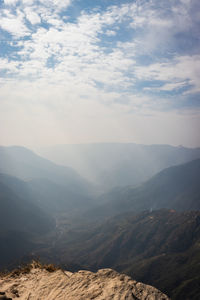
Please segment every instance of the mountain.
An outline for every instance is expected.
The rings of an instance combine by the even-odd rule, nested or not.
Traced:
[[[191,210],[200,210],[200,158],[183,164],[169,167],[161,171],[148,180],[137,187],[133,185],[124,187],[117,187],[95,199],[90,196],[90,184],[70,168],[57,165],[35,154],[30,150],[20,147],[0,147],[0,171],[5,173],[0,175],[0,267],[10,267],[22,259],[27,259],[36,255],[47,261],[51,261],[73,271],[78,270],[78,266],[95,272],[100,268],[113,268],[148,284],[153,285],[171,296],[173,300],[197,300],[200,296],[199,290],[200,270],[199,266],[200,252],[200,212]],[[107,164],[107,160],[103,163],[100,158],[103,169]],[[138,295],[134,294],[135,299],[140,299]],[[19,292],[23,293],[20,285]]]
[[[117,188],[106,194],[102,195],[99,199],[99,207],[93,209],[86,214],[86,217],[98,218],[104,217],[108,217],[131,210],[136,212],[144,210],[153,210],[163,208],[174,209],[178,211],[191,210],[200,210],[200,159],[184,164],[168,168],[162,171],[143,184],[138,187],[134,187],[130,186],[122,188]]]
[[[0,172],[19,178],[26,181],[34,179],[47,179],[53,182],[58,184],[63,185],[69,189],[67,190],[74,191],[80,194],[84,193],[88,193],[90,190],[90,184],[72,169],[71,168],[57,165],[54,163],[37,155],[29,149],[22,147],[18,146],[6,147],[0,146]]]
[[[26,184],[22,181],[18,179],[4,174],[0,174],[0,211],[1,215],[0,222],[0,231],[15,230],[19,230],[19,231],[36,233],[41,232],[45,232],[52,228],[54,223],[52,218],[50,217],[35,204],[31,196],[29,196],[28,190]]]
[[[37,155],[33,152],[23,147],[15,146],[11,147],[0,147],[0,172],[6,174],[16,177],[23,180],[22,187],[19,186],[19,181],[17,187],[10,183],[15,192],[19,194],[23,197],[31,197],[35,203],[43,209],[51,213],[64,212],[70,213],[73,211],[78,211],[80,212],[92,206],[94,191],[93,186],[72,169],[67,167],[57,165]]]
[[[84,270],[74,273],[66,271],[53,269],[51,266],[42,267],[40,264],[39,267],[30,267],[26,266],[24,269],[14,272],[6,276],[1,276],[0,281],[1,290],[0,294],[3,295],[3,300],[16,298],[23,299],[35,299],[62,300],[66,299],[70,300],[87,299],[106,300],[113,299],[142,300],[146,299],[153,300],[168,300],[169,298],[158,290],[151,286],[146,285],[140,282],[137,282],[124,274],[120,274],[110,269],[106,269],[100,270],[96,273],[89,272]]]
[[[75,170],[84,177],[100,185],[104,189],[110,189],[117,186],[137,185],[145,181],[163,169],[171,166],[181,164],[200,158],[200,148],[193,149],[187,148],[181,146],[177,147],[166,145],[142,145],[131,143],[126,143],[122,144],[118,143],[99,143],[96,144],[60,145],[37,149],[38,153],[56,163],[72,167]]]
[[[45,235],[51,235],[54,230],[58,215],[64,214],[73,218],[73,215],[78,212],[79,214],[83,211],[92,207],[92,203],[90,194],[92,189],[90,184],[70,168],[59,166],[35,154],[26,148],[14,146],[15,147],[0,147],[0,241],[1,245],[0,254],[0,268],[15,265],[20,258],[30,255],[43,239]]]
[[[177,212],[163,209],[151,212],[146,211],[136,215],[132,213],[128,213],[109,219],[100,225],[90,224],[70,230],[62,228],[62,234],[56,242],[54,247],[49,252],[51,260],[65,266],[67,261],[75,262],[85,268],[95,271],[100,268],[113,268],[118,271],[129,275],[137,280],[154,286],[170,296],[174,300],[196,300],[200,298],[199,284],[200,278],[200,211],[182,212]]]
[[[4,265],[6,268],[13,259],[17,260],[26,253],[29,253],[34,247],[34,243],[33,241],[34,237],[43,235],[54,229],[55,225],[55,221],[47,213],[42,210],[32,201],[32,197],[30,197],[25,183],[18,179],[4,174],[0,174],[0,245],[1,243],[0,252],[0,263],[1,269]]]
[[[65,213],[66,215],[70,215],[77,212],[80,213],[87,210],[93,206],[92,200],[88,197],[84,195],[81,195],[70,190],[66,186],[57,184],[47,179],[34,179],[25,182],[15,177],[4,174],[0,174],[0,182],[7,186],[14,194],[12,199],[19,197],[24,204],[30,203],[35,206],[46,212],[54,218],[58,213]]]
[[[90,208],[94,206],[91,196],[90,198],[86,193],[80,194],[78,190],[77,192],[71,190],[67,187],[63,185],[56,183],[44,178],[40,179],[33,179],[26,183],[32,196],[35,200],[38,205],[44,210],[55,216],[55,214],[64,213],[68,216],[77,213],[81,213],[86,211]]]

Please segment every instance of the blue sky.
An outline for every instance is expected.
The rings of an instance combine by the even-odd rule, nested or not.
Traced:
[[[2,144],[21,144],[29,146],[64,143],[112,142],[165,143],[190,146],[200,146],[199,132],[200,108],[200,4],[199,0],[143,0],[139,1],[105,0],[98,1],[62,0],[0,0],[0,131]]]

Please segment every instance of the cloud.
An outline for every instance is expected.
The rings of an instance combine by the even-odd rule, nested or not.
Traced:
[[[108,6],[103,10],[99,9],[78,10],[75,1],[34,1],[30,0],[12,1],[7,0],[0,14],[0,27],[9,34],[3,33],[7,41],[7,53],[0,58],[1,71],[0,94],[1,107],[6,111],[12,111],[12,118],[15,110],[17,118],[22,118],[23,114],[30,114],[31,121],[47,128],[43,120],[47,120],[55,125],[55,135],[58,130],[68,131],[72,142],[72,135],[82,137],[73,122],[78,122],[88,140],[90,134],[94,137],[95,128],[101,137],[102,121],[113,129],[119,121],[119,128],[123,128],[125,122],[124,131],[129,133],[129,139],[134,125],[130,118],[137,119],[134,124],[140,124],[141,131],[145,131],[141,122],[137,121],[140,117],[147,122],[148,117],[152,116],[153,123],[158,118],[161,123],[165,113],[173,114],[173,119],[188,109],[189,98],[193,95],[200,93],[200,59],[197,40],[198,32],[195,27],[199,20],[194,12],[194,1],[158,1],[147,1]],[[190,32],[192,37],[191,47],[181,46],[184,40],[188,41]],[[190,109],[194,112],[197,107],[197,101],[190,101],[191,105]],[[76,11],[75,15],[71,15],[70,5],[74,5],[72,11]],[[96,124],[93,129],[89,130],[93,121]],[[64,134],[58,135],[63,138]],[[30,123],[26,120],[32,130]]]
[[[66,8],[71,4],[71,0],[44,0],[39,2],[44,5],[46,7],[47,7],[51,9],[56,9],[56,11],[59,11]]]
[[[140,80],[162,81],[167,83],[160,89],[162,90],[171,88],[171,90],[176,89],[178,85],[188,85],[190,90],[186,93],[195,93],[200,92],[200,84],[199,80],[200,74],[200,55],[194,55],[192,56],[181,56],[175,57],[167,62],[157,63],[151,64],[147,66],[136,66],[135,71],[136,77]]]
[[[19,2],[19,0],[4,0],[4,3],[7,5],[16,5],[17,2]]]
[[[106,30],[105,34],[108,36],[115,36],[116,35],[116,31],[112,30]]]
[[[141,54],[157,49],[158,43],[166,43],[174,33],[175,19],[176,14],[187,16],[189,3],[183,3],[183,8],[177,12],[177,5],[166,15],[164,10],[156,9],[152,4],[147,2],[142,8],[135,3],[108,7],[106,11],[88,13],[82,12],[75,22],[71,23],[59,16],[56,11],[50,14],[55,4],[59,10],[70,5],[71,1],[45,1],[37,7],[31,6],[24,9],[25,14],[19,9],[16,17],[12,15],[2,20],[2,26],[14,34],[25,35],[30,34],[30,40],[24,41],[22,49],[18,53],[21,57],[21,63],[18,69],[18,77],[36,80],[42,78],[55,84],[68,77],[68,83],[78,82],[94,87],[98,90],[102,89],[106,91],[114,90],[120,94],[131,88],[134,95],[137,82],[147,80],[164,82],[160,86],[160,91],[172,91],[188,85],[187,93],[199,91],[198,68],[200,58],[196,55],[177,55],[171,58],[167,58],[159,57],[148,65],[142,64],[138,60]],[[122,41],[117,38],[119,26],[125,26],[132,34],[132,40]],[[25,26],[25,17],[34,25],[44,21],[50,24],[50,28],[39,27],[33,30]],[[116,44],[108,48],[101,44],[104,33],[116,40]],[[142,27],[142,35],[135,37],[135,30]],[[144,86],[144,90],[155,90],[155,87]],[[51,73],[51,77],[47,76]]]
[[[164,11],[147,2],[143,7],[135,3],[131,4],[125,4],[121,6],[110,6],[105,12],[82,13],[77,19],[75,23],[67,22],[58,15],[56,11],[52,14],[50,13],[55,5],[59,10],[70,5],[71,1],[43,1],[37,8],[32,6],[25,8],[25,16],[20,8],[16,16],[12,15],[6,18],[2,18],[0,23],[2,27],[10,32],[14,35],[18,34],[20,36],[30,35],[30,39],[24,42],[23,47],[18,53],[21,57],[21,66],[19,70],[18,76],[32,75],[37,73],[44,77],[50,72],[49,67],[54,69],[55,84],[57,82],[56,78],[63,78],[65,73],[66,78],[88,81],[92,86],[96,85],[106,89],[118,88],[125,89],[132,87],[133,88],[138,80],[158,80],[163,81],[163,85],[162,90],[171,88],[173,91],[173,86],[174,82],[187,82],[194,90],[198,91],[199,87],[197,78],[198,76],[195,64],[199,65],[199,58],[196,56],[175,56],[171,59],[165,58],[165,62],[163,62],[163,57],[157,58],[157,63],[154,62],[148,65],[141,65],[138,61],[138,57],[146,52],[151,52],[158,48],[158,44],[166,44],[174,33],[175,21],[175,16],[180,15],[184,15],[184,20],[188,13],[189,2],[183,2],[183,7],[177,12],[178,5],[173,6],[167,15]],[[132,31],[133,40],[125,41],[118,40],[118,30],[119,26],[124,26]],[[101,44],[104,33],[116,40],[116,44],[112,44],[110,49]],[[25,17],[34,25],[39,24],[45,21],[51,26],[47,29],[42,27],[31,29],[25,25]],[[140,37],[135,36],[135,29],[142,27],[142,33]],[[189,68],[186,72],[182,72],[185,67]],[[124,21],[126,25],[122,25]]]
[[[7,16],[4,16],[4,13],[6,13],[6,11],[3,11],[0,17],[0,27],[4,30],[10,33],[17,38],[23,37],[29,35],[30,33],[30,31],[25,24],[24,15],[24,14],[22,11],[18,10],[17,9],[16,14],[9,13],[9,15],[7,12]]]
[[[144,90],[150,90],[165,91],[172,91],[181,89],[187,86],[189,84],[185,81],[180,81],[182,82],[166,83],[158,88],[159,87],[145,87]]]
[[[41,19],[39,15],[30,8],[29,7],[25,8],[25,11],[24,9],[26,17],[31,24],[33,25],[37,24],[41,22]]]

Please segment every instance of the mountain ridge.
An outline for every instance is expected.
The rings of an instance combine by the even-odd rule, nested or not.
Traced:
[[[26,181],[36,178],[47,178],[56,183],[67,185],[70,190],[76,190],[78,184],[80,192],[86,192],[90,189],[90,184],[76,172],[76,171],[69,167],[57,165],[49,160],[38,155],[31,150],[24,147],[18,146],[9,146],[11,147],[0,146],[0,172],[6,174],[13,176]]]
[[[87,212],[85,217],[103,218],[131,210],[137,212],[144,210],[152,210],[165,208],[179,210],[200,210],[200,159],[198,159],[181,165],[170,167],[163,170],[144,183],[137,187],[129,186],[116,189],[99,197],[99,207]]]
[[[83,176],[100,185],[105,189],[111,188],[118,186],[137,185],[145,181],[163,169],[170,166],[185,163],[195,159],[200,158],[200,148],[188,148],[180,146],[178,147],[167,145],[146,145],[131,143],[99,143],[95,144],[58,145],[50,147],[37,149],[36,152],[40,153],[43,156],[59,164],[71,166]]]

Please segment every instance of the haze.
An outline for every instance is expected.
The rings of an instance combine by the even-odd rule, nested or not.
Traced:
[[[194,147],[200,146],[199,130],[200,120],[199,98],[200,92],[200,49],[199,30],[200,26],[199,13],[200,5],[198,0],[152,1],[107,1],[51,0],[47,1],[19,0],[0,0],[0,127],[1,145],[23,145],[31,148],[56,144],[114,142],[131,142],[147,144],[153,143],[179,145]]]

